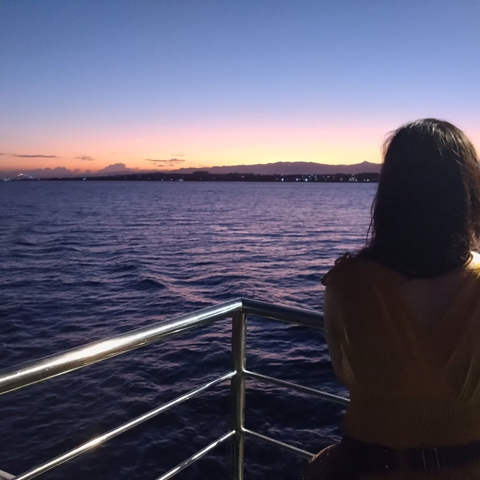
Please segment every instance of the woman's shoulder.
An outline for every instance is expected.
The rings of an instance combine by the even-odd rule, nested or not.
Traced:
[[[322,279],[322,284],[326,286],[332,283],[345,278],[351,278],[355,271],[359,271],[359,269],[363,269],[368,266],[369,261],[363,258],[363,256],[359,254],[350,254],[350,252],[346,252],[340,257],[335,260],[334,265],[324,276]]]

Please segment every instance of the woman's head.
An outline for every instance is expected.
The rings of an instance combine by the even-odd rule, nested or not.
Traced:
[[[468,259],[470,250],[476,248],[480,230],[480,171],[476,152],[471,142],[461,130],[447,122],[434,119],[423,119],[405,125],[388,135],[383,146],[384,161],[377,193],[372,209],[372,236],[367,252],[391,267],[420,276],[436,276],[462,264]]]

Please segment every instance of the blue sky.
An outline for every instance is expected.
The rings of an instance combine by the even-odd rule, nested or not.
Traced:
[[[335,1],[269,0],[216,1],[198,0],[4,0],[0,2],[0,151],[0,171],[63,167],[70,170],[98,170],[114,165],[136,168],[246,164],[280,161],[316,161],[322,163],[355,163],[367,160],[380,162],[379,149],[384,133],[407,121],[432,115],[452,121],[469,134],[478,148],[480,139],[480,65],[478,61],[480,2],[472,0]]]

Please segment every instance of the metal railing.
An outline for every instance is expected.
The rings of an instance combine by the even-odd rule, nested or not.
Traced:
[[[196,327],[207,325],[226,318],[232,317],[232,370],[219,377],[84,443],[22,473],[13,477],[1,471],[0,478],[12,478],[16,480],[26,480],[34,478],[55,467],[94,448],[110,439],[227,380],[231,380],[232,410],[232,428],[222,436],[157,479],[168,480],[222,443],[231,438],[231,480],[243,480],[244,438],[248,435],[303,456],[309,458],[314,454],[245,428],[245,383],[248,378],[310,394],[322,399],[346,405],[349,399],[315,389],[247,370],[245,364],[246,342],[246,318],[249,314],[261,317],[319,329],[323,329],[323,316],[315,312],[291,308],[240,298],[188,314],[151,326],[143,328],[57,354],[0,371],[0,394],[4,394],[90,365],[158,341]]]

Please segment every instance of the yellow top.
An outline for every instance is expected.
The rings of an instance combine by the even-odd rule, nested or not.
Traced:
[[[427,329],[422,327],[404,293],[399,274],[378,263],[361,257],[348,257],[344,256],[325,277],[325,318],[327,339],[335,372],[339,380],[349,389],[351,402],[347,409],[344,420],[345,434],[358,439],[399,449],[411,447],[453,445],[480,440],[480,268],[473,268],[465,272],[462,288],[456,293],[440,317]]]

